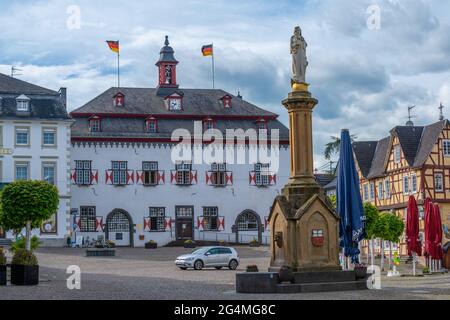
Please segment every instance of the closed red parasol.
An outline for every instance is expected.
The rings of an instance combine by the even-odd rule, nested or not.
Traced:
[[[436,260],[440,260],[443,258],[442,245],[442,233],[443,233],[441,217],[440,210],[439,206],[436,204],[434,205],[433,216],[433,221],[432,221],[434,226],[433,229],[434,233],[433,238],[434,239],[433,246],[434,248],[432,258]]]
[[[432,225],[431,225],[433,210],[434,212],[433,207],[434,207],[430,198],[427,198],[424,203],[425,215],[424,219],[425,229],[424,235],[425,239],[425,250],[424,255],[428,257],[429,256],[431,255],[432,247]]]
[[[407,239],[408,255],[412,256],[414,252],[420,256],[421,254],[421,244],[419,240],[419,215],[418,208],[416,200],[414,196],[410,196],[407,209],[407,220],[406,235]]]

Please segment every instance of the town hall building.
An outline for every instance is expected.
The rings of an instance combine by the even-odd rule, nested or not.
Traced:
[[[240,95],[236,96],[222,90],[200,89],[183,89],[177,82],[177,60],[167,38],[164,46],[161,50],[160,57],[156,64],[159,80],[157,88],[111,88],[71,113],[75,122],[72,128],[71,147],[71,182],[73,235],[93,239],[104,237],[119,246],[143,247],[150,239],[163,246],[174,241],[224,241],[234,243],[248,243],[255,240],[261,243],[268,243],[269,233],[267,220],[273,200],[289,179],[289,131],[278,119],[278,115],[258,107],[244,100]],[[193,134],[200,128],[202,134],[216,129],[225,136],[227,130],[241,129],[245,132],[255,131],[258,138],[233,139],[232,143],[222,147],[225,153],[231,148],[236,154],[243,150],[246,157],[244,164],[228,159],[211,163],[199,162],[194,159],[182,161],[173,161],[173,154],[179,140],[172,140],[173,133],[180,129]],[[187,143],[192,149],[192,153],[205,151],[212,141],[195,136]],[[266,159],[250,157],[250,153],[263,150],[268,153],[279,154],[279,164],[275,169]],[[271,140],[274,130],[278,130],[279,140],[276,145]],[[269,138],[267,143],[261,140],[266,134]]]

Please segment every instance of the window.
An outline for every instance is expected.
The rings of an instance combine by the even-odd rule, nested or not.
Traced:
[[[56,129],[43,129],[42,137],[43,145],[44,146],[56,146]]]
[[[89,121],[90,131],[94,133],[102,132],[101,131],[101,120],[98,118],[94,118],[90,120]]]
[[[149,133],[157,133],[157,121],[155,119],[151,119],[146,121],[146,131]]]
[[[150,230],[154,232],[164,232],[165,230],[165,208],[161,207],[150,207],[150,211],[149,215],[150,221]]]
[[[383,182],[379,182],[378,185],[378,199],[380,200],[384,199],[384,193],[383,186]]]
[[[401,149],[400,145],[398,145],[394,147],[394,161],[396,164],[400,164],[401,162]]]
[[[215,186],[225,186],[227,182],[226,181],[226,164],[219,164],[215,163],[211,165],[211,184]]]
[[[370,183],[370,200],[374,200],[375,198],[375,187],[374,183]]]
[[[444,191],[443,186],[443,174],[439,173],[440,174],[435,174],[434,181],[435,187],[435,191],[440,192]]]
[[[254,214],[246,212],[239,217],[238,222],[238,230],[241,231],[258,231],[258,223],[257,218]]]
[[[217,231],[218,229],[217,220],[218,222],[218,208],[216,207],[204,207],[203,209],[204,223],[204,231]]]
[[[113,161],[112,164],[112,181],[113,185],[126,185],[127,183],[127,173],[128,171],[127,162],[123,161]]]
[[[259,121],[257,122],[257,126],[258,130],[267,130],[267,122],[264,120]]]
[[[30,144],[30,139],[29,135],[30,129],[28,128],[16,128],[16,145],[19,146],[29,146]]]
[[[158,162],[143,162],[143,175],[144,173],[143,180],[143,184],[146,185],[157,185],[158,183]]]
[[[386,199],[390,199],[391,197],[391,191],[390,184],[390,180],[385,180],[385,197]]]
[[[26,163],[16,163],[15,168],[15,179],[16,181],[29,180],[29,164],[28,162]]]
[[[28,112],[29,110],[29,101],[27,100],[17,100],[17,111],[22,112]]]
[[[76,165],[76,184],[79,185],[91,185],[91,168],[92,166],[91,161],[75,161]]]
[[[96,232],[96,207],[81,207],[80,210],[80,231],[83,232]]]
[[[411,175],[410,180],[411,178],[411,190],[409,190],[413,193],[416,193],[417,191],[417,176],[415,175]]]
[[[410,193],[409,182],[409,178],[408,176],[404,176],[403,179],[403,186],[404,194],[408,194]]]
[[[369,199],[369,191],[368,184],[364,184],[363,189],[363,193],[364,201],[368,201]]]
[[[268,186],[269,184],[269,170],[270,166],[269,164],[265,164],[257,163],[259,164],[255,164],[255,171],[256,185],[259,186]]]
[[[168,99],[168,110],[173,111],[178,111],[182,110],[182,102],[181,98],[172,98]]]
[[[450,157],[450,140],[443,140],[443,151],[444,157]]]
[[[42,166],[42,176],[43,174],[42,180],[52,185],[56,185],[56,164],[54,163],[44,163]]]
[[[178,185],[190,185],[191,183],[191,178],[192,164],[182,162],[184,163],[177,164],[176,167],[176,180]]]

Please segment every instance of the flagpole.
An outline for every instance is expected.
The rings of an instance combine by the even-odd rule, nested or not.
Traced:
[[[213,89],[215,89],[215,58],[214,60],[215,53],[214,44],[212,44],[213,48],[212,62],[212,66],[213,82]]]
[[[120,48],[119,46],[118,57],[118,88],[120,88]],[[119,41],[118,42],[119,44]]]

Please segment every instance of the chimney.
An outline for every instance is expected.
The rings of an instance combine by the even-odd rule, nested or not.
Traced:
[[[243,99],[243,98],[240,92],[238,92],[237,98],[242,99]]]
[[[67,88],[61,87],[59,91],[60,95],[60,101],[67,110]]]

